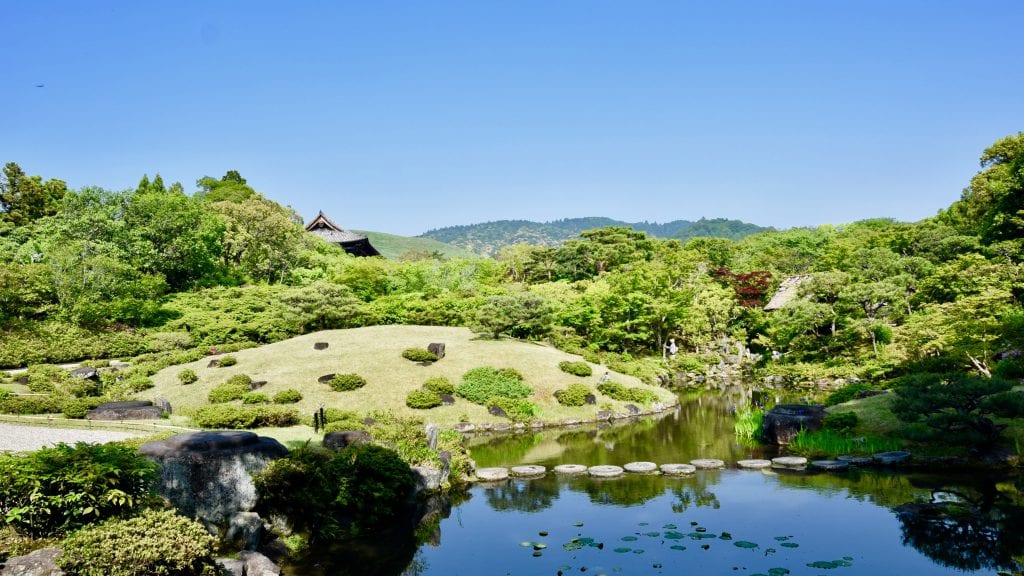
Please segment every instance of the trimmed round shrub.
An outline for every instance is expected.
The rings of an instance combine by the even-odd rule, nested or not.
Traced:
[[[244,374],[240,374],[231,377],[225,382],[214,387],[208,394],[208,401],[211,403],[222,403],[242,399],[246,394],[250,393],[251,378]]]
[[[437,356],[425,348],[409,348],[402,351],[402,356],[410,361],[419,362],[434,362],[438,360]]]
[[[455,387],[446,377],[433,377],[426,381],[423,386],[427,390],[429,390],[438,394],[447,394],[451,395],[455,393]]]
[[[159,574],[183,576],[213,576],[219,573],[214,557],[216,538],[208,533],[202,524],[168,510],[163,511],[147,510],[138,516],[123,520],[114,520],[78,531],[65,539],[61,544],[62,553],[55,562],[67,573],[82,576],[135,576],[143,574]]]
[[[323,429],[324,433],[343,431],[365,430],[368,427],[360,420],[349,420],[340,420],[328,423]]]
[[[193,370],[189,369],[184,369],[177,374],[177,377],[181,384],[186,385],[194,383],[199,379],[197,374]]]
[[[196,426],[207,429],[247,429],[263,427],[286,427],[300,423],[297,409],[281,406],[264,405],[248,406],[226,405],[202,406],[192,412],[191,417]]]
[[[273,402],[276,404],[289,404],[301,401],[303,397],[301,393],[295,389],[287,389],[277,392],[273,397]]]
[[[585,362],[579,361],[561,361],[558,366],[564,372],[573,375],[583,377],[587,377],[592,375],[592,369],[590,365]]]
[[[141,372],[133,372],[125,378],[118,381],[119,385],[128,389],[134,392],[140,392],[152,388],[154,385],[153,381],[145,374]]]
[[[558,390],[553,394],[560,405],[566,406],[575,407],[586,405],[586,396],[592,392],[589,387],[581,383],[573,383],[564,389]]]
[[[454,392],[460,396],[476,404],[486,405],[489,400],[494,397],[513,398],[524,398],[529,396],[533,391],[531,387],[523,382],[521,376],[517,371],[510,369],[498,369],[491,367],[478,367],[470,370],[465,373],[461,382]]]
[[[433,391],[425,389],[418,389],[409,392],[406,398],[406,405],[411,408],[416,409],[430,409],[442,405],[442,400],[439,394]]]
[[[520,398],[494,397],[485,402],[488,409],[495,407],[499,408],[504,411],[508,418],[516,422],[527,422],[539,414],[539,410],[537,406],[527,400]]]
[[[241,400],[243,404],[265,404],[270,402],[269,398],[266,394],[260,393],[254,393],[250,392],[242,396]]]
[[[349,374],[336,374],[328,383],[333,390],[338,391],[351,391],[362,387],[366,384],[366,380],[358,374],[351,373]]]
[[[226,355],[219,359],[218,363],[218,367],[226,367],[233,366],[237,364],[237,360],[234,356]]]
[[[51,396],[21,396],[10,395],[0,398],[0,413],[23,415],[49,414],[62,412],[62,406],[59,400]]]
[[[64,399],[61,403],[61,411],[65,417],[75,419],[85,418],[90,410],[96,408],[99,404],[104,403],[107,399],[99,397],[91,397],[87,398],[70,398]]]
[[[656,401],[658,397],[654,392],[636,387],[627,387],[615,381],[607,381],[597,385],[599,392],[616,400],[646,404]]]

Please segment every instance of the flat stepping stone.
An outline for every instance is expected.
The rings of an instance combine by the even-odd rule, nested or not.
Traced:
[[[725,467],[725,461],[718,459],[697,459],[689,461],[696,469],[717,469]]]
[[[564,464],[553,467],[556,474],[567,474],[565,475],[583,474],[587,472],[587,466],[576,464]]]
[[[606,478],[611,477],[617,477],[624,474],[624,470],[622,467],[611,465],[599,465],[595,466],[589,467],[587,471],[590,476]]]
[[[686,475],[695,473],[696,467],[690,464],[665,464],[660,466],[660,469],[663,474],[676,476],[681,475]]]
[[[640,461],[642,462],[631,462],[624,465],[623,467],[627,472],[636,473],[652,473],[658,470],[657,464],[650,462]]]
[[[838,456],[838,460],[846,462],[851,465],[862,465],[869,464],[874,460],[870,457],[863,457],[846,455]]]
[[[476,470],[476,475],[479,480],[486,481],[496,481],[507,480],[509,477],[509,469],[502,467],[493,467],[491,468],[482,468]]]
[[[773,466],[788,468],[798,468],[806,466],[808,461],[805,457],[791,456],[784,457],[778,457],[771,460]]]
[[[849,466],[849,462],[838,460],[817,460],[811,462],[811,466],[815,468],[830,471],[835,471],[846,470]]]
[[[888,465],[901,463],[907,460],[911,457],[911,453],[904,451],[893,451],[887,452],[877,453],[873,455],[873,460],[881,464]]]
[[[760,459],[749,459],[745,460],[740,460],[736,462],[737,466],[746,469],[762,469],[771,467],[772,463],[770,460]]]
[[[539,465],[524,465],[522,466],[516,466],[511,468],[510,471],[511,475],[515,477],[532,477],[543,476],[546,472],[546,467]]]

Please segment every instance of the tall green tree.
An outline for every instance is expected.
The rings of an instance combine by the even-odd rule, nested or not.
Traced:
[[[66,182],[55,179],[44,180],[39,176],[28,176],[15,162],[8,162],[3,169],[3,176],[0,180],[0,220],[6,221],[17,226],[26,225],[42,217],[55,214],[59,208],[60,202],[67,191]]]

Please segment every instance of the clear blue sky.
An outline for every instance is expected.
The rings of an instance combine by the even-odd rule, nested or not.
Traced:
[[[1024,3],[1018,0],[672,1],[259,2],[107,2],[1,0],[0,162],[17,161],[28,173],[117,190],[134,186],[144,173],[182,182],[190,192],[198,178],[237,169],[260,192],[310,218],[321,208],[345,227],[414,235],[436,227],[511,218],[542,220],[587,216],[656,221],[724,217],[779,227],[840,223],[876,216],[917,221],[952,203],[976,171],[981,151],[998,138],[1024,129],[1024,77],[1021,41]]]

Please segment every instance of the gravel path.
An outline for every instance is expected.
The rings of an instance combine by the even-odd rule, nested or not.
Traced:
[[[144,435],[136,433],[98,430],[85,430],[61,428],[50,428],[39,426],[26,426],[0,423],[0,451],[27,451],[36,450],[42,447],[55,445],[61,442],[71,444],[81,441],[92,443],[102,443],[121,440],[132,437]]]

